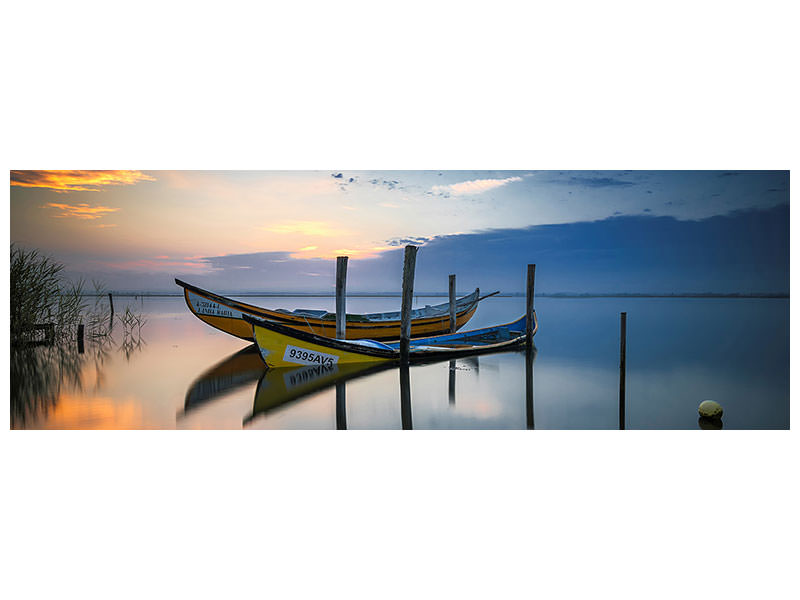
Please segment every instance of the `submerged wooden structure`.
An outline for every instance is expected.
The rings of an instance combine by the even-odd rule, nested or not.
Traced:
[[[299,309],[291,311],[283,309],[266,309],[241,302],[175,279],[176,284],[183,288],[185,300],[190,311],[202,321],[215,328],[245,340],[253,341],[252,325],[245,321],[245,316],[277,323],[289,328],[328,338],[336,337],[336,315],[325,310]],[[346,315],[346,339],[396,340],[400,338],[400,312],[383,312],[377,313]],[[449,332],[451,327],[448,302],[411,310],[411,337],[432,336]],[[499,292],[480,297],[480,292],[477,287],[474,292],[457,300],[456,305],[456,329],[460,329],[472,318],[480,301]]]

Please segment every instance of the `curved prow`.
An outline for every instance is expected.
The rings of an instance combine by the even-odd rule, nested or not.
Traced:
[[[513,322],[508,324],[507,326],[510,331],[524,335],[526,332],[527,321],[524,315],[517,320]],[[535,308],[532,312],[533,320],[533,334],[537,333],[538,327],[538,320]]]

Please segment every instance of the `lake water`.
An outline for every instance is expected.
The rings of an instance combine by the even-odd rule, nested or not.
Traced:
[[[787,429],[789,425],[789,299],[536,298],[539,331],[535,337],[536,353],[528,359],[525,352],[508,352],[409,367],[405,373],[397,367],[365,372],[267,371],[247,343],[210,328],[188,312],[182,297],[114,297],[118,315],[128,306],[146,317],[140,336],[126,336],[116,323],[111,337],[102,343],[87,342],[84,354],[38,348],[25,355],[23,364],[12,365],[11,428],[60,429],[176,428],[181,429],[619,429],[701,429]],[[482,302],[467,329],[511,321],[524,312],[525,298],[492,297]],[[334,308],[334,298],[241,298],[268,308]],[[622,424],[619,396],[619,312],[627,311],[627,390]],[[348,313],[399,310],[400,298],[348,298]],[[715,400],[725,408],[721,423],[699,422],[697,407],[702,400]],[[401,402],[401,382],[406,376],[409,401]],[[447,301],[434,297],[417,299],[419,305]]]

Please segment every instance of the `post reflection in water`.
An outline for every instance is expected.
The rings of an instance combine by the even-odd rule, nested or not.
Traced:
[[[409,364],[401,364],[399,369],[400,381],[401,418],[403,430],[409,430],[413,429],[412,421],[411,404],[410,377],[409,368]]]
[[[448,395],[448,400],[450,405],[455,405],[455,383],[456,361],[452,359],[449,363]]]
[[[345,383],[341,382],[336,384],[336,426],[337,430],[347,430],[346,417],[346,400]]]
[[[526,400],[526,419],[527,429],[531,430],[535,429],[534,420],[534,405],[533,382],[533,365],[538,351],[535,345],[525,350],[525,378]]]

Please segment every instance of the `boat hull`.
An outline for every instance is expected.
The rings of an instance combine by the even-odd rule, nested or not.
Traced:
[[[183,288],[186,303],[190,311],[203,322],[219,330],[247,341],[254,341],[252,327],[244,320],[243,315],[276,322],[291,328],[331,338],[336,338],[336,329],[335,320],[331,320],[266,309],[240,302],[176,280]],[[391,320],[372,322],[348,321],[346,327],[346,340],[370,339],[377,340],[397,340],[400,336],[400,320]],[[449,314],[433,316],[413,319],[411,325],[411,338],[426,337],[450,332],[450,323]],[[479,300],[477,290],[473,294],[458,301],[463,305],[456,313],[456,329],[461,328],[470,320],[476,311]],[[359,314],[350,317],[358,318]]]
[[[400,358],[399,343],[387,344],[366,340],[354,342],[327,338],[310,333],[295,330],[280,324],[245,316],[245,320],[252,326],[254,338],[265,363],[270,368],[298,367],[304,365],[316,365],[328,368],[343,364],[399,362]],[[526,340],[526,322],[524,316],[514,322],[465,332],[428,337],[411,341],[409,361],[419,362],[506,350],[523,345]],[[538,322],[534,311],[534,335],[538,328]]]

